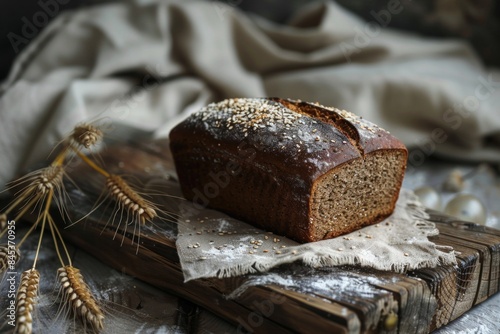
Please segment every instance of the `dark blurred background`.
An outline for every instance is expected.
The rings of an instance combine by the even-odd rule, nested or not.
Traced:
[[[492,0],[399,0],[405,10],[397,16],[393,16],[388,26],[392,28],[410,31],[426,36],[438,38],[458,38],[467,40],[475,49],[486,66],[500,66],[500,2]],[[19,0],[15,1],[3,1],[0,5],[0,81],[6,77],[13,60],[20,51],[38,34],[46,27],[49,21],[64,11],[106,2],[114,2],[111,0]],[[256,14],[276,22],[284,23],[297,11],[303,6],[314,1],[308,0],[218,0],[247,12]],[[373,20],[373,11],[377,12],[387,8],[389,3],[398,0],[336,0],[336,2],[368,21]]]

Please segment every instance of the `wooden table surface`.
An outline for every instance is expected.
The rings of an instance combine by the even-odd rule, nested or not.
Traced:
[[[182,298],[177,296],[174,288],[170,293],[156,287],[166,285],[161,282],[155,282],[154,277],[161,277],[155,272],[147,272],[148,266],[142,263],[135,268],[146,268],[144,273],[132,273],[137,276],[147,276],[155,286],[146,283],[129,275],[134,264],[122,259],[123,254],[119,252],[112,253],[112,248],[106,246],[118,242],[105,239],[109,235],[93,236],[100,239],[89,240],[85,237],[86,229],[82,227],[80,236],[75,236],[71,229],[66,229],[65,234],[74,241],[71,247],[71,255],[75,266],[81,269],[87,282],[106,312],[105,333],[234,333],[242,330],[236,321],[229,322],[214,313],[221,315],[220,305],[210,304],[201,307],[190,301],[197,298]],[[57,313],[55,281],[55,272],[59,266],[51,239],[47,236],[43,241],[43,248],[38,267],[42,276],[39,302],[34,323],[38,333],[53,333],[80,332],[81,328],[78,323]],[[496,292],[452,322],[434,331],[439,334],[458,333],[500,333],[500,323],[497,319],[500,311],[500,295]],[[423,184],[438,185],[456,165],[440,163],[428,163],[408,176],[405,181],[406,187],[416,187]],[[23,250],[23,257],[19,263],[18,268],[28,267],[33,259],[38,234],[30,237]],[[459,167],[466,171],[474,170],[478,167],[464,165]],[[491,207],[495,200],[486,200],[491,213],[497,209]],[[2,284],[1,296],[6,296],[6,285]],[[252,320],[250,312],[250,317],[240,319],[241,324]],[[499,221],[495,215],[488,223],[495,224]],[[91,252],[93,256],[73,244],[78,244]],[[5,310],[7,300],[1,298],[0,303]],[[7,332],[12,328],[5,325],[0,331]],[[486,191],[491,195],[491,189],[482,188],[474,191]],[[136,261],[148,261],[138,256]],[[192,294],[201,293],[204,290],[195,290]],[[259,327],[254,327],[255,332],[262,332]],[[17,232],[22,235],[23,226]],[[82,209],[75,206],[73,210]],[[127,251],[125,246],[122,251]]]

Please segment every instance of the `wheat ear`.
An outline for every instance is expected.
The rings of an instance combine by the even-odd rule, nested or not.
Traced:
[[[144,223],[148,220],[154,219],[157,215],[154,205],[149,201],[145,199],[127,184],[120,176],[116,175],[110,174],[105,182],[109,193],[114,200],[118,202],[121,207],[131,213],[138,218],[141,223]]]
[[[16,194],[16,197],[22,197],[23,195],[36,194],[46,194],[50,189],[57,188],[61,185],[64,173],[64,169],[62,165],[57,163],[58,164],[52,164],[44,168],[39,169],[24,176],[16,180],[9,184],[9,188],[24,186],[20,194]]]
[[[97,165],[85,155],[73,148],[74,152],[86,163],[95,170],[106,178],[106,188],[109,195],[111,197],[118,203],[119,209],[124,210],[138,218],[139,222],[144,223],[153,219],[158,216],[155,205],[144,198],[130,186],[128,184],[123,178],[117,175],[108,173],[107,171]]]
[[[63,174],[64,174],[64,170],[63,166],[59,165],[51,165],[41,170],[40,174],[35,177],[31,184],[34,187],[36,187],[37,192],[44,194],[48,192],[50,189],[57,188],[62,184]]]
[[[0,247],[0,275],[4,273],[7,269],[17,263],[20,258],[20,253],[18,248],[13,246],[10,246],[10,247],[6,244],[1,244]]]
[[[64,189],[63,185],[64,167],[57,162],[44,168],[35,171],[9,184],[9,189],[21,187],[21,189],[15,194],[15,198],[2,215],[3,216],[8,214],[16,208],[19,207],[20,211],[14,219],[16,221],[32,208],[49,196],[49,193],[53,193],[55,191],[63,200],[64,196]],[[63,205],[62,200],[60,204]],[[0,217],[3,221],[4,218]]]
[[[80,318],[84,324],[90,325],[94,331],[99,331],[103,329],[104,315],[100,309],[88,286],[84,281],[83,277],[78,269],[70,265],[58,269],[58,279],[60,283],[60,288],[63,300],[63,302],[69,305],[74,315]]]
[[[36,303],[36,299],[38,294],[40,274],[36,269],[30,269],[22,273],[20,285],[17,292],[16,301],[16,333],[21,334],[27,334],[32,333],[32,325],[33,321],[32,314]]]
[[[91,147],[95,146],[102,140],[103,136],[103,132],[95,126],[88,124],[84,123],[76,126],[70,136],[70,138],[74,144],[78,147],[78,146],[85,147],[87,150]]]

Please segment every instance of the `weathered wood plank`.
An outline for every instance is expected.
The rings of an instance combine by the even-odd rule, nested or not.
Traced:
[[[431,330],[438,328],[448,323],[451,319],[457,296],[458,291],[457,286],[457,270],[452,266],[443,266],[435,268],[428,268],[417,270],[409,275],[423,279],[427,284],[437,301],[437,308],[432,320],[431,326]]]
[[[433,241],[441,245],[450,246],[456,251],[461,253],[457,257],[458,265],[457,274],[458,293],[454,313],[450,319],[454,319],[470,308],[475,304],[486,299],[488,294],[490,271],[490,253],[488,248],[484,246],[466,241],[453,238],[444,234],[440,234],[439,236],[433,237]]]
[[[392,273],[379,272],[377,275],[381,277],[386,277],[391,279],[383,283],[371,283],[381,288],[385,289],[394,293],[395,298],[398,302],[399,306],[398,323],[396,330],[399,333],[420,333],[429,331],[432,317],[436,309],[436,302],[434,297],[423,280],[415,278],[410,278],[405,275],[396,275]]]
[[[474,243],[488,248],[490,252],[490,259],[489,263],[484,262],[489,272],[488,297],[499,291],[500,267],[500,235],[498,235],[490,229],[480,229],[469,223],[460,224],[458,221],[451,224],[438,223],[438,227],[441,233],[445,235],[449,235],[457,239]],[[476,301],[479,302],[485,301],[484,299]]]
[[[260,289],[248,289],[237,299],[246,304],[251,305],[254,312],[250,313],[246,320],[251,325],[255,332],[260,332],[259,324],[261,316],[269,317],[281,324],[289,330],[294,332],[305,333],[310,331],[313,327],[315,332],[321,332],[344,333],[348,334],[355,333],[359,333],[361,329],[360,321],[355,312],[335,302],[325,303],[325,299],[316,296],[306,295],[279,287],[271,285]]]
[[[258,332],[264,331],[283,332],[291,331],[310,332],[312,328],[326,329],[348,333],[352,332],[371,333],[384,331],[381,325],[384,316],[391,310],[399,315],[398,326],[391,332],[412,333],[427,332],[446,324],[498,289],[499,264],[497,255],[500,233],[486,229],[480,230],[475,226],[457,225],[438,216],[438,228],[443,228],[443,234],[435,239],[442,245],[453,244],[462,253],[457,268],[450,266],[414,271],[409,277],[392,273],[376,273],[378,278],[388,278],[375,281],[370,279],[374,271],[355,269],[344,269],[350,275],[364,281],[366,285],[374,288],[378,292],[369,296],[353,295],[345,291],[301,291],[269,285],[249,287],[243,294],[232,300],[228,300],[223,296],[243,282],[246,278],[224,280],[212,279],[183,283],[174,240],[145,232],[142,236],[142,248],[137,256],[135,245],[130,245],[130,234],[125,235],[123,248],[118,241],[110,242],[115,229],[103,228],[105,221],[91,217],[86,224],[76,225],[66,236],[76,244],[99,257],[102,261],[119,270],[213,310],[216,314],[249,331]],[[154,165],[164,176],[172,166],[167,153],[153,146],[139,149],[132,145],[119,147],[116,151],[110,151],[104,156],[107,166],[119,172],[132,174],[142,178],[156,177],[150,168],[146,174],[145,167]],[[75,191],[76,198],[80,206],[72,211],[86,212],[93,205],[92,198],[79,198]],[[274,303],[272,312],[265,308],[270,293],[278,293],[280,298],[285,298],[285,303]],[[98,192],[90,184],[84,184],[86,192],[97,196]],[[135,157],[124,165],[119,163],[122,156]],[[463,231],[458,242],[453,241],[456,229]],[[175,226],[167,225],[162,228],[175,230]],[[311,275],[318,274],[311,269]],[[425,314],[424,318],[415,315]],[[474,247],[476,241],[480,246]]]
[[[319,270],[308,269],[302,267],[302,270],[292,269],[300,277],[308,274],[315,279],[307,280],[298,286],[306,287],[320,283],[340,281],[344,282],[342,289],[335,289],[333,284],[327,289],[301,289],[301,295],[308,300],[313,296],[325,301],[342,306],[344,315],[346,310],[355,313],[357,319],[363,320],[359,326],[362,333],[397,333],[428,333],[432,317],[436,308],[436,300],[423,280],[416,278],[410,278],[405,275],[360,268],[342,269],[334,268],[327,271],[332,273],[328,275]],[[240,277],[221,280],[215,280],[213,284],[223,291],[231,292],[234,288],[245,282],[245,278]],[[384,331],[383,322],[390,311],[398,315],[398,322],[393,331]],[[284,294],[291,291],[298,293],[295,287],[290,286],[285,289],[281,288]],[[342,314],[336,314],[330,308],[329,318],[335,317],[343,318]],[[371,313],[372,319],[376,316],[376,320],[366,320]],[[362,294],[367,299],[360,302]],[[350,287],[346,281],[353,281]],[[370,325],[362,326],[363,322]],[[367,315],[367,308],[371,311]],[[283,275],[283,271],[278,271]],[[365,296],[370,293],[370,297]]]

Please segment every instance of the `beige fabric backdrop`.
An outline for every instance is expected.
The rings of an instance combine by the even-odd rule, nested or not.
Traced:
[[[43,160],[57,141],[79,121],[91,119],[108,124],[113,118],[113,126],[107,128],[110,137],[165,136],[173,125],[190,113],[208,102],[230,97],[280,96],[319,102],[353,111],[391,131],[408,145],[420,147],[409,162],[417,166],[425,156],[435,151],[456,158],[500,161],[500,73],[483,69],[472,49],[460,41],[429,40],[384,29],[378,21],[364,22],[331,2],[314,4],[304,9],[286,26],[248,17],[233,7],[212,1],[137,1],[89,8],[61,15],[34,40],[18,58],[9,77],[0,88],[0,185],[12,178],[15,172]]]

